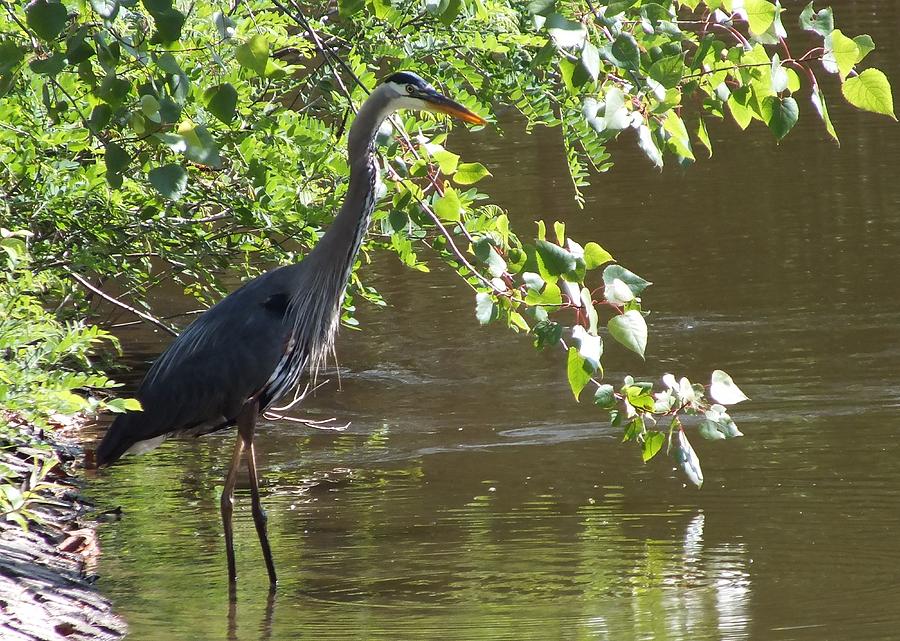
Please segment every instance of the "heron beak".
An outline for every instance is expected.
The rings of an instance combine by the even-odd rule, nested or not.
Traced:
[[[419,93],[419,97],[427,103],[432,111],[443,113],[472,124],[483,125],[487,123],[484,119],[460,104],[432,90]]]

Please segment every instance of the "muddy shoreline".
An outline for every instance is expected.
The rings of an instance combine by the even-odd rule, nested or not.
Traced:
[[[125,636],[128,627],[115,613],[111,604],[95,587],[94,565],[99,552],[95,529],[99,517],[80,494],[81,481],[75,472],[76,462],[84,457],[75,437],[79,421],[59,417],[59,430],[40,430],[7,413],[4,417],[14,428],[0,434],[0,470],[5,478],[1,480],[29,499],[22,514],[27,522],[27,532],[19,523],[0,517],[0,636],[4,641],[59,640],[118,640]],[[46,460],[53,460],[56,464],[41,481],[33,476],[35,466]]]

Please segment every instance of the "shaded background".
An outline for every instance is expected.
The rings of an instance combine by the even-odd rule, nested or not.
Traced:
[[[413,274],[385,254],[363,269],[391,306],[358,310],[363,332],[343,330],[337,347],[343,374],[305,404],[311,416],[353,422],[344,434],[318,433],[286,423],[262,424],[257,441],[273,546],[281,581],[274,599],[266,601],[266,578],[244,489],[237,496],[236,537],[239,582],[237,605],[229,609],[217,499],[234,434],[166,444],[153,455],[128,459],[90,482],[89,492],[101,507],[123,506],[123,519],[102,528],[101,586],[129,622],[133,639],[852,639],[899,639],[900,491],[897,432],[900,301],[898,290],[900,223],[900,132],[895,122],[846,107],[833,83],[824,85],[842,147],[830,143],[804,92],[800,122],[780,146],[758,122],[743,134],[730,121],[711,125],[716,155],[685,170],[672,166],[657,174],[627,135],[613,150],[615,169],[593,179],[584,212],[575,209],[560,143],[552,130],[525,135],[522,121],[501,113],[501,132],[456,133],[450,146],[466,160],[484,161],[495,175],[486,188],[509,211],[523,237],[530,219],[565,220],[575,240],[597,240],[621,262],[654,283],[644,294],[651,334],[646,364],[610,344],[605,368],[614,382],[626,371],[656,379],[667,371],[702,381],[713,368],[725,368],[753,400],[732,412],[746,438],[713,444],[693,437],[707,480],[701,492],[686,486],[667,459],[645,464],[593,407],[572,402],[561,353],[539,353],[501,328],[478,328],[471,293],[450,273]],[[870,33],[879,47],[866,60],[900,86],[900,50],[895,43],[896,5],[882,2],[834,2],[839,25],[847,34]],[[140,328],[122,333],[126,355],[140,373],[168,341]],[[797,5],[785,19],[796,25]]]

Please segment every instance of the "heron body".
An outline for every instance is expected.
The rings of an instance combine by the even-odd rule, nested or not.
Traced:
[[[136,392],[144,411],[124,413],[115,419],[96,451],[97,466],[108,466],[126,453],[138,453],[151,449],[170,436],[188,435],[198,436],[237,425],[239,434],[221,500],[230,582],[236,579],[231,522],[234,486],[241,460],[246,456],[250,478],[253,515],[272,585],[277,581],[266,532],[266,516],[260,504],[253,441],[256,417],[296,386],[304,372],[315,373],[331,350],[338,327],[343,296],[375,204],[377,173],[374,140],[382,121],[399,108],[444,112],[472,123],[484,123],[481,118],[436,91],[417,75],[402,71],[386,78],[361,106],[348,137],[350,180],[345,200],[334,221],[312,251],[301,262],[269,271],[243,285],[196,319],[154,363]]]

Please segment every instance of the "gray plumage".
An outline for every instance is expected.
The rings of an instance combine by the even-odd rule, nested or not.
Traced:
[[[265,517],[259,502],[252,438],[257,415],[296,387],[304,371],[314,375],[332,349],[347,283],[374,207],[377,175],[373,138],[386,117],[395,110],[404,108],[444,112],[474,123],[483,124],[483,119],[439,94],[417,75],[402,71],[387,78],[362,105],[347,138],[351,177],[345,200],[333,223],[313,250],[300,263],[281,267],[251,280],[204,313],[185,330],[151,367],[136,393],[144,411],[118,415],[95,452],[98,467],[109,465],[126,453],[148,450],[171,436],[204,434],[237,424],[240,433],[223,493],[221,507],[225,529],[230,581],[235,580],[231,522],[232,498],[237,469],[246,448],[251,478],[253,513],[272,584],[276,579],[266,534]]]

